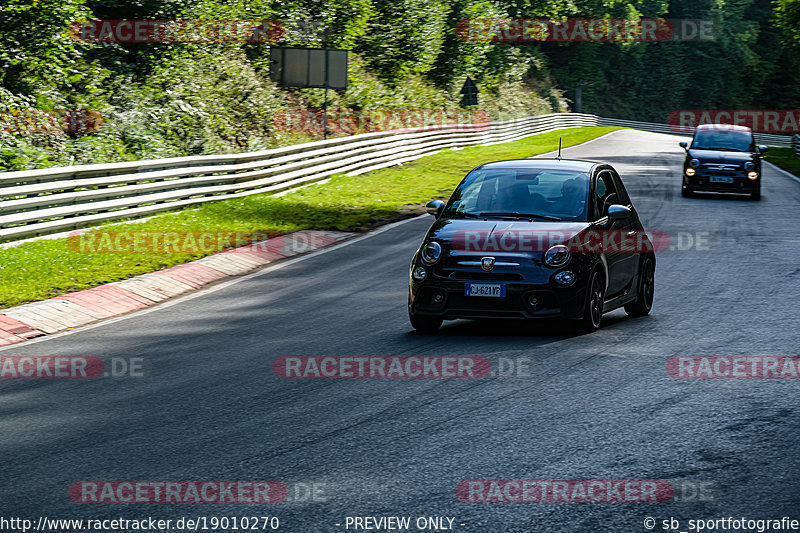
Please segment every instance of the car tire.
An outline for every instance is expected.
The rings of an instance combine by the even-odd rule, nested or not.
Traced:
[[[598,330],[602,320],[604,301],[605,286],[603,277],[599,270],[595,270],[592,274],[589,282],[587,286],[586,298],[583,317],[580,322],[580,328],[583,333],[591,333]]]
[[[758,201],[761,197],[760,186],[758,186],[751,194],[750,196],[751,200]]]
[[[628,315],[634,317],[644,316],[650,313],[652,306],[654,291],[654,263],[652,258],[648,256],[644,260],[642,267],[642,274],[637,292],[636,300],[625,305],[624,308]]]
[[[415,330],[425,333],[431,333],[437,331],[442,324],[443,320],[439,318],[425,316],[413,315],[409,314],[409,318],[412,326]]]
[[[694,194],[692,190],[688,188],[684,187],[682,187],[681,192],[681,196],[686,198],[690,198],[694,197]]]

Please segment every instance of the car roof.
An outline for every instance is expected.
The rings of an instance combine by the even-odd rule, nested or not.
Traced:
[[[751,128],[745,126],[728,124],[701,124],[696,127],[696,131],[711,130],[731,130],[735,131],[752,132]]]
[[[547,158],[537,159],[521,159],[507,160],[485,163],[476,168],[483,169],[523,169],[546,170],[560,170],[584,172],[590,172],[598,163],[594,161],[566,159]]]

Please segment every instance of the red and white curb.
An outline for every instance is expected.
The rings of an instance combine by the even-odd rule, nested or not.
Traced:
[[[352,233],[304,230],[215,254],[185,264],[49,299],[5,309],[0,312],[0,345],[15,344],[41,335],[61,332],[101,320],[122,315],[157,304],[163,301],[200,288],[215,281],[248,273],[275,261],[323,248],[351,237]]]

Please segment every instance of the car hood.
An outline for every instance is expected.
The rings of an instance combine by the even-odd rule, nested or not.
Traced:
[[[520,221],[496,219],[485,220],[481,219],[454,219],[440,218],[432,225],[427,238],[436,240],[445,246],[452,246],[455,242],[456,246],[464,242],[464,232],[477,232],[483,237],[493,235],[499,236],[507,232],[526,232],[547,233],[551,236],[564,235],[563,242],[591,226],[590,222],[580,222]],[[549,237],[548,241],[553,242]]]
[[[690,149],[688,153],[691,158],[695,158],[699,160],[703,163],[716,163],[739,164],[749,161],[753,161],[755,159],[755,155],[749,152],[738,152],[724,151],[708,150]]]

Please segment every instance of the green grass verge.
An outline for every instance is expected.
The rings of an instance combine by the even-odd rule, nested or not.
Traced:
[[[793,174],[800,177],[800,160],[797,156],[792,148],[777,148],[773,147],[764,155],[764,159]]]
[[[459,150],[445,150],[403,165],[351,177],[336,175],[327,183],[305,188],[278,198],[268,195],[259,195],[208,203],[196,208],[156,216],[145,220],[104,225],[102,230],[155,232],[168,231],[283,232],[307,229],[354,230],[420,211],[422,205],[433,198],[446,198],[467,172],[482,162],[527,157],[557,149],[559,136],[565,147],[581,143],[620,128],[583,127],[566,129],[528,137],[522,140],[485,147],[470,147]],[[68,247],[66,238],[39,240],[0,250],[0,309],[80,290],[183,263],[209,254],[141,253],[77,253]]]

